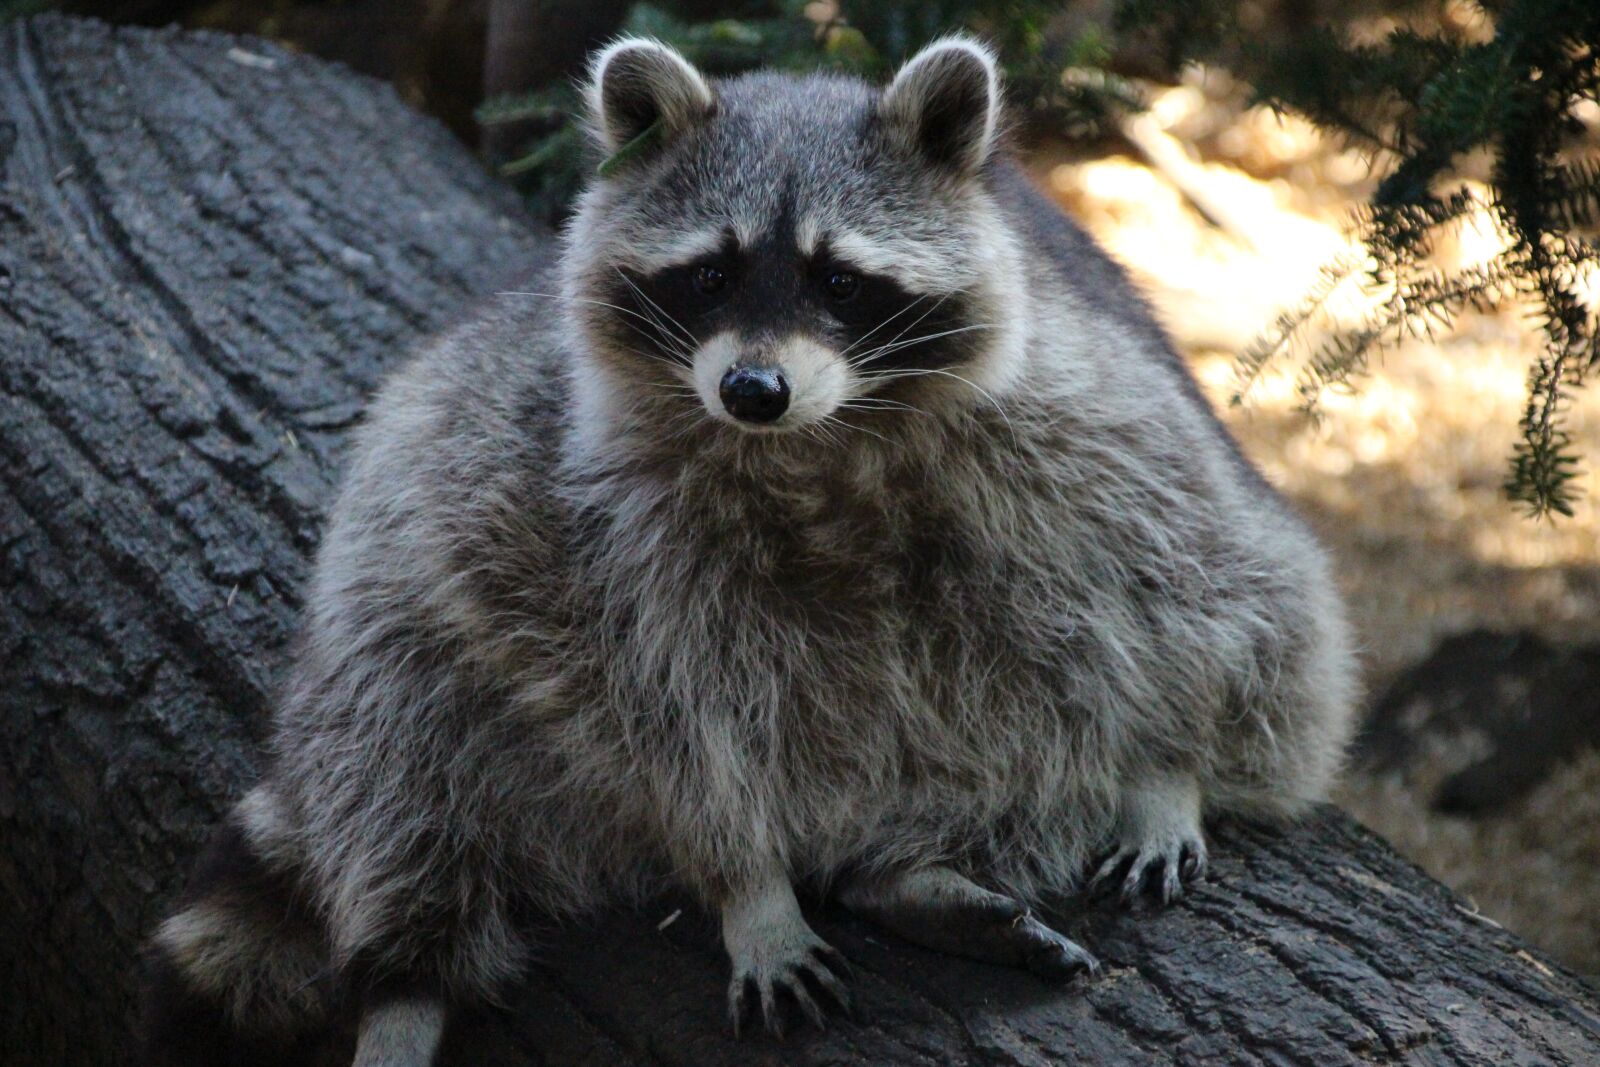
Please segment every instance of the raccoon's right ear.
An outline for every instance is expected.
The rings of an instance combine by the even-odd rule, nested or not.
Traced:
[[[584,92],[593,133],[606,153],[613,155],[658,124],[665,138],[679,134],[707,118],[715,110],[716,99],[704,76],[675,50],[659,42],[640,38],[623,38],[600,51],[591,63],[589,80]]]

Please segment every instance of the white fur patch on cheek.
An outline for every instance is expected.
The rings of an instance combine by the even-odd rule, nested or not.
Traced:
[[[850,265],[865,272],[885,275],[914,292],[933,293],[949,292],[969,286],[978,277],[966,263],[972,249],[958,242],[955,234],[944,241],[922,238],[913,242],[888,231],[874,233],[853,229],[841,229],[828,234],[826,238],[831,252]]]
[[[791,392],[789,409],[778,424],[780,428],[798,427],[819,421],[833,413],[848,396],[849,376],[845,363],[832,348],[802,337],[791,337],[777,347],[772,360],[788,378]]]
[[[617,243],[611,250],[610,257],[617,266],[628,268],[641,275],[649,275],[675,267],[685,267],[697,260],[720,250],[725,242],[726,227],[721,225],[686,231],[652,231],[642,234],[630,234],[627,241]]]
[[[720,384],[727,371],[733,367],[740,355],[740,344],[732,331],[723,331],[707,339],[695,352],[691,371],[694,388],[710,416],[730,422],[736,421],[726,412],[720,396]]]

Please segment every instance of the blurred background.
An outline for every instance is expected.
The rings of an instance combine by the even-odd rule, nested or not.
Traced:
[[[0,19],[53,7],[113,20],[261,34],[393,83],[407,101],[437,117],[526,194],[532,210],[558,224],[587,163],[572,119],[573,79],[589,49],[622,30],[661,36],[718,74],[760,65],[839,68],[879,78],[933,35],[966,28],[996,43],[1007,67],[1018,146],[1039,185],[1129,267],[1244,448],[1318,529],[1335,554],[1366,660],[1367,722],[1338,801],[1463,896],[1485,921],[1506,924],[1590,978],[1600,978],[1600,478],[1600,393],[1581,387],[1598,364],[1596,227],[1600,214],[1600,5],[1588,0],[1386,3],[1258,0],[907,3],[890,0],[640,3],[623,0],[207,0],[0,0]]]

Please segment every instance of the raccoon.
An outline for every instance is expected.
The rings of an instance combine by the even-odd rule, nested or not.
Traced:
[[[528,960],[525,916],[565,917],[679,886],[721,916],[733,1025],[785,1026],[848,1005],[847,964],[804,920],[795,887],[822,893],[913,942],[1062,979],[1095,970],[1094,957],[1033,914],[1041,897],[1106,887],[1128,902],[1175,900],[1206,868],[1206,815],[1288,816],[1322,795],[1341,758],[1354,698],[1351,644],[1323,550],[1237,450],[1119,269],[1032,187],[1002,147],[1001,82],[985,45],[952,37],[922,50],[882,89],[845,76],[759,73],[712,81],[664,44],[626,38],[597,55],[585,91],[594,140],[610,160],[580,199],[555,260],[415,356],[373,402],[327,528],[263,780],[231,813],[180,906],[153,937],[145,1012],[150,1063],[247,1062],[257,1049],[309,1034],[350,1004],[360,1016],[356,1064],[427,1064],[451,1006],[489,1000]]]

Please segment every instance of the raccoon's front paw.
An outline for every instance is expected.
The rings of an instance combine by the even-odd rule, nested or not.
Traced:
[[[1189,838],[1172,838],[1120,846],[1101,862],[1089,884],[1091,895],[1108,896],[1115,894],[1124,905],[1132,907],[1146,901],[1159,901],[1163,906],[1181,898],[1186,888],[1203,877],[1209,862],[1204,839],[1197,834]]]
[[[1181,897],[1187,886],[1205,877],[1209,857],[1201,828],[1198,789],[1190,779],[1175,779],[1130,790],[1123,798],[1114,844],[1102,858],[1087,887],[1092,896],[1116,895],[1125,906],[1136,906],[1149,901],[1167,905]]]
[[[761,897],[749,898],[723,910],[724,939],[733,969],[728,995],[729,1013],[736,1037],[758,1011],[764,1028],[779,1037],[784,1036],[796,1009],[819,1028],[826,1028],[825,1001],[849,1014],[852,1005],[845,983],[850,971],[844,957],[812,931],[801,915],[788,884]]]
[[[845,981],[849,975],[848,966],[841,954],[808,930],[809,938],[801,946],[785,945],[734,960],[729,993],[729,1012],[736,1037],[758,1010],[765,1029],[781,1038],[786,1034],[791,1006],[799,1009],[817,1028],[826,1028],[826,1013],[820,999],[848,1013],[852,1007]]]

